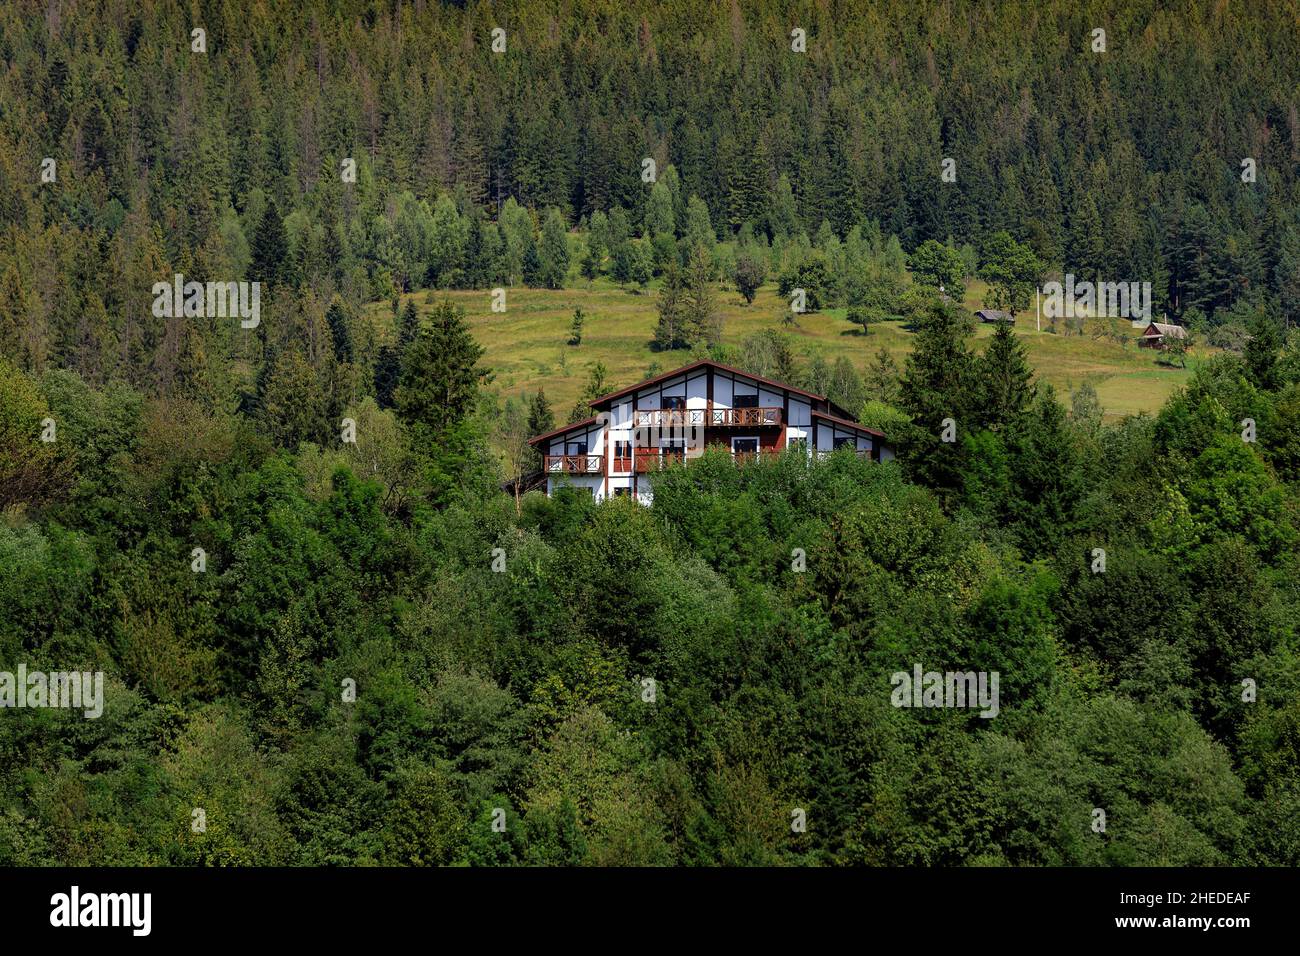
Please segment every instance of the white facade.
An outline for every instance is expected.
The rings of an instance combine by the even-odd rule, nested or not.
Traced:
[[[804,443],[809,455],[827,453],[845,444],[875,461],[894,458],[882,434],[857,423],[823,397],[710,362],[700,362],[606,396],[592,404],[598,411],[594,418],[531,440],[542,454],[548,495],[563,485],[588,490],[597,499],[628,494],[647,504],[652,498],[649,475],[668,462],[697,457],[708,447],[720,444],[740,456],[778,454],[791,444]]]

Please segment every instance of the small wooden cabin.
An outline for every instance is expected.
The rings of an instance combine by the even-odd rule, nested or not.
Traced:
[[[1187,331],[1184,327],[1172,324],[1150,322],[1143,332],[1140,341],[1140,347],[1167,349],[1166,338],[1187,339]]]

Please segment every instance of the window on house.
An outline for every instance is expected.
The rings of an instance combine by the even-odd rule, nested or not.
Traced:
[[[757,454],[759,450],[759,439],[756,437],[738,437],[732,439],[732,453],[738,455]]]
[[[662,409],[683,410],[686,408],[686,400],[684,396],[666,396],[662,398]]]
[[[735,394],[733,402],[733,407],[738,408],[754,408],[758,407],[758,400],[759,396],[757,394],[749,395]]]
[[[658,447],[658,453],[661,459],[665,458],[680,459],[684,457],[687,446],[687,441],[683,438],[661,438]]]
[[[838,449],[843,446],[856,447],[856,439],[850,436],[848,437],[841,436],[833,438],[833,448]]]
[[[580,456],[588,454],[588,443],[584,441],[579,442],[576,441],[572,442],[567,442],[565,446],[565,455],[570,456]]]

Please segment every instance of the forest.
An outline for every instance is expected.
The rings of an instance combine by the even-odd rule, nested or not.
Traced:
[[[0,673],[103,672],[103,714],[0,704],[0,865],[365,866],[1294,866],[1300,863],[1300,237],[1300,27],[1286,5],[1026,2],[521,0],[517,2],[14,0],[0,11]],[[504,391],[450,291],[570,290],[594,282],[655,298],[659,370],[707,356],[830,395],[889,436],[896,462],[788,454],[739,465],[722,450],[656,475],[653,504],[506,490],[538,463],[525,439],[582,416],[611,383],[597,366],[574,409]],[[1038,379],[1018,332],[1001,326],[981,350],[961,291],[978,280],[989,307],[1022,313],[1042,279],[1063,276],[1152,283],[1154,310],[1210,347],[1158,413],[1106,418],[1089,385],[1063,394]],[[782,319],[739,345],[724,343],[715,298],[763,290],[847,312],[846,330],[900,322],[912,345],[903,363],[818,362],[789,348]],[[894,707],[891,676],[914,669],[999,673],[999,713]],[[155,307],[155,285],[259,283],[259,319]]]

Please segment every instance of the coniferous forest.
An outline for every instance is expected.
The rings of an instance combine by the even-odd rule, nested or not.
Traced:
[[[423,0],[13,0],[0,6],[0,668],[0,853],[0,866],[366,866],[1294,866],[1300,864],[1300,131],[1300,26],[1289,3],[581,0],[445,3]],[[741,464],[719,449],[655,475],[653,504],[531,489],[520,478],[543,467],[527,439],[591,414],[591,401],[624,385],[593,365],[576,408],[506,389],[453,294],[544,291],[556,301],[590,286],[624,290],[657,311],[654,375],[706,357],[826,395],[887,436],[897,460],[789,452]],[[1186,383],[1152,414],[1107,415],[1090,385],[1064,393],[1041,381],[1025,348],[1037,286],[1064,276],[1151,284],[1154,319],[1186,328],[1195,344]],[[909,355],[863,366],[801,354],[785,322],[738,342],[720,322],[718,302],[763,294],[805,295],[807,311],[846,310],[845,334],[892,322],[909,336]],[[1000,674],[999,711],[898,706],[891,676],[912,669]],[[18,673],[103,673],[102,711],[94,719],[36,698]],[[987,289],[985,305],[1029,318],[977,342],[966,287]],[[608,328],[578,310],[562,334],[575,349]],[[224,315],[189,296],[187,282],[231,289]],[[497,322],[530,321],[508,305]]]

